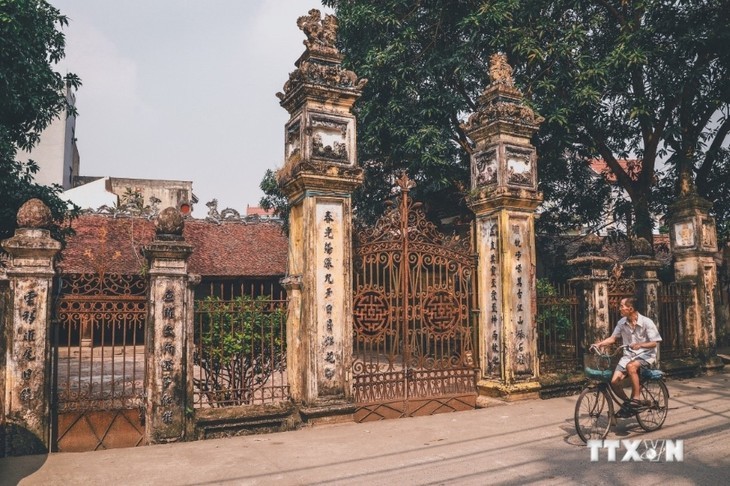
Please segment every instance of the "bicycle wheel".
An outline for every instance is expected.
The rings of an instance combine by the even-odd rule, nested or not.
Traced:
[[[641,395],[641,400],[648,403],[647,407],[642,406],[636,417],[639,424],[645,431],[651,431],[659,429],[663,424],[667,416],[669,395],[665,383],[659,380],[651,380],[642,383],[640,391]]]
[[[575,425],[577,433],[583,441],[603,439],[607,436],[611,425],[611,418],[613,415],[613,403],[606,390],[598,387],[592,388],[584,388],[580,395],[576,404],[575,413]]]

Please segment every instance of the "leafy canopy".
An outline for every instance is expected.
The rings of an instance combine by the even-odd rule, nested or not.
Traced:
[[[30,198],[40,198],[48,205],[55,219],[60,222],[67,213],[67,203],[58,197],[60,187],[41,186],[32,181],[39,168],[33,161],[23,162],[16,160],[18,149],[29,150],[37,144],[44,129],[56,118],[68,112],[75,113],[66,98],[66,89],[79,88],[80,80],[73,74],[61,75],[54,70],[54,65],[64,57],[65,39],[61,29],[68,24],[68,19],[47,2],[39,0],[0,0],[0,240],[12,236],[16,225],[16,214],[21,205]],[[57,223],[54,233],[56,237],[63,238],[63,233]]]
[[[365,1],[351,0],[326,0],[322,3],[335,8],[340,24],[339,41],[350,68],[370,81],[357,105],[359,154],[368,179],[357,200],[361,214],[377,210],[394,171],[405,168],[420,182],[418,196],[446,209],[465,208],[463,195],[468,179],[468,156],[472,148],[458,122],[474,110],[476,97],[487,86],[487,58],[495,51],[506,52],[515,70],[515,78],[529,102],[546,120],[534,140],[540,154],[539,181],[546,200],[539,223],[543,231],[560,231],[579,225],[597,225],[608,218],[624,217],[634,234],[651,239],[652,214],[664,213],[670,198],[661,196],[656,183],[672,188],[671,199],[694,190],[713,199],[718,220],[727,214],[727,185],[721,182],[727,171],[728,102],[730,94],[728,76],[730,11],[726,1],[604,0],[589,3],[575,0],[435,0],[427,2],[400,0]],[[587,171],[587,164],[594,158],[604,158],[620,191]],[[629,171],[621,159],[638,158],[639,164]]]

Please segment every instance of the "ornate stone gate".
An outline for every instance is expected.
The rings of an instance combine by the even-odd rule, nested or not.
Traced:
[[[398,182],[400,196],[374,226],[360,231],[354,250],[354,332],[352,376],[354,398],[358,406],[355,421],[368,421],[471,409],[475,407],[477,371],[475,365],[471,319],[473,307],[473,279],[475,259],[471,253],[468,239],[444,236],[426,218],[420,204],[409,199],[409,191],[415,184],[403,175]]]

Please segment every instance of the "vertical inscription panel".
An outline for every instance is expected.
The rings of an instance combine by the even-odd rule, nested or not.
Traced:
[[[535,299],[534,291],[533,274],[534,263],[532,259],[532,236],[530,232],[530,221],[526,218],[509,217],[508,232],[506,239],[508,254],[507,268],[510,273],[510,277],[508,282],[511,298],[509,303],[512,310],[509,330],[512,334],[512,345],[510,350],[512,369],[516,377],[533,374],[533,363],[534,315],[533,303]]]
[[[11,349],[11,356],[7,363],[10,379],[7,384],[6,409],[7,415],[21,417],[30,423],[41,423],[47,421],[47,396],[45,386],[46,347],[47,339],[46,333],[47,325],[48,289],[46,284],[35,279],[25,279],[16,281],[14,296],[14,331],[10,337]],[[39,425],[33,432],[40,432],[44,427]],[[31,421],[28,416],[34,416]]]
[[[317,306],[315,348],[317,356],[317,383],[320,396],[341,394],[344,387],[344,372],[345,366],[343,352],[345,329],[344,309],[346,269],[344,267],[344,213],[342,201],[317,201],[316,210],[316,223],[317,245],[315,253],[316,262],[315,281]]]
[[[152,294],[154,299],[154,325],[151,330],[151,339],[148,346],[152,360],[149,364],[153,379],[148,405],[152,410],[149,419],[152,426],[152,442],[165,442],[183,437],[184,427],[183,407],[185,392],[182,352],[184,311],[183,304],[184,282],[181,278],[157,277],[153,280]]]
[[[503,322],[502,315],[502,298],[499,241],[499,233],[498,218],[481,220],[480,229],[481,247],[486,249],[486,264],[481,274],[482,281],[480,287],[483,291],[480,304],[486,315],[485,326],[482,334],[482,344],[485,351],[482,355],[484,361],[482,365],[486,377],[501,377],[501,336]]]

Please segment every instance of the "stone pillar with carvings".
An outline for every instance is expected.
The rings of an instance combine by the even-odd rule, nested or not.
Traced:
[[[609,336],[612,332],[614,324],[609,321],[608,291],[609,271],[614,261],[607,257],[601,256],[602,240],[598,235],[589,235],[585,239],[578,252],[576,257],[567,262],[573,269],[575,276],[568,281],[575,288],[578,299],[578,322],[584,325],[583,335],[580,344],[582,352],[587,351],[590,345]]]
[[[650,243],[645,238],[638,238],[631,241],[631,254],[628,259],[623,262],[623,268],[627,275],[635,284],[635,295],[637,299],[638,311],[651,319],[659,326],[659,312],[658,293],[660,282],[657,276],[657,271],[661,267],[661,263],[653,257],[653,250]]]
[[[52,221],[51,211],[40,199],[31,199],[20,208],[17,215],[18,228],[14,237],[4,240],[1,244],[10,257],[7,273],[9,281],[8,314],[4,331],[5,352],[3,412],[5,416],[5,455],[35,454],[48,452],[50,445],[50,374],[51,370],[49,336],[52,308],[52,282],[55,274],[54,259],[62,245],[51,237],[47,228]]]
[[[149,306],[146,339],[146,351],[147,368],[145,386],[147,398],[146,409],[145,436],[149,444],[173,442],[185,439],[188,425],[187,408],[192,407],[190,382],[192,378],[193,319],[187,267],[187,261],[192,252],[192,245],[185,242],[182,235],[184,220],[178,209],[169,207],[159,213],[156,223],[156,238],[142,250],[149,261]]]
[[[479,287],[481,365],[483,376],[479,383],[480,392],[514,398],[534,396],[539,387],[536,325],[535,237],[534,231],[535,211],[543,198],[537,189],[536,152],[530,141],[543,119],[523,103],[523,95],[514,85],[511,69],[504,54],[495,54],[490,60],[490,84],[479,97],[477,111],[470,116],[463,128],[476,145],[471,158],[471,187],[470,206],[476,216],[476,242],[479,255],[478,271]]]
[[[295,63],[297,69],[291,73],[282,93],[277,94],[290,117],[285,127],[285,164],[278,174],[278,182],[290,205],[288,272],[285,283],[289,291],[287,327],[287,370],[292,399],[302,404],[301,411],[306,421],[329,421],[352,418],[350,368],[352,349],[352,220],[351,194],[362,182],[362,169],[358,167],[356,153],[356,123],[352,108],[366,82],[341,66],[342,55],[335,46],[337,18],[312,9],[296,23],[307,35],[305,51]]]
[[[717,281],[717,270],[714,256],[717,251],[717,240],[715,219],[708,214],[713,204],[692,191],[670,206],[670,243],[674,259],[675,281],[680,282],[693,283],[696,289],[696,306],[687,305],[685,315],[684,344],[687,348],[696,352],[706,368],[715,368],[722,367],[722,362],[717,356],[717,343],[714,292]]]

